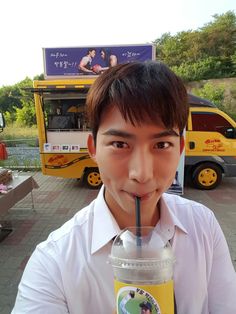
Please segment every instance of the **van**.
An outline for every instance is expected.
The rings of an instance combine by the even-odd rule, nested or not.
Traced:
[[[217,108],[214,104],[207,100],[197,97],[193,95],[189,95],[190,112],[186,129],[185,163],[185,178],[193,184],[193,186],[199,189],[213,189],[219,185],[222,179],[222,176],[232,177],[236,176],[236,122],[225,113]]]

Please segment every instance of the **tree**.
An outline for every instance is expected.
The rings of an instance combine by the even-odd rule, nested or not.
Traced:
[[[214,103],[219,109],[224,110],[223,105],[225,89],[223,85],[217,86],[217,87],[211,83],[207,83],[200,89],[193,89],[193,94],[194,94],[200,97],[208,99]]]
[[[22,108],[22,101],[25,103],[27,101],[33,100],[33,95],[28,93],[26,93],[25,88],[28,88],[33,86],[33,82],[30,78],[26,77],[25,79],[18,83],[14,85],[10,86],[3,86],[0,90],[0,108],[1,108],[3,112],[8,111],[11,113],[15,112],[15,108]]]
[[[170,33],[166,33],[161,36],[161,38],[155,40],[157,55],[157,59],[161,60],[172,68],[173,70],[187,81],[223,77],[231,77],[236,76],[236,68],[235,63],[236,47],[235,43],[236,35],[236,16],[234,12],[229,11],[224,14],[213,16],[213,21],[194,31],[192,30],[177,33],[175,36],[171,36]]]
[[[39,75],[37,75],[32,79],[35,80],[44,80],[44,74],[43,73]]]
[[[236,27],[236,17],[235,12],[229,11],[224,14],[220,15],[213,15],[214,21],[210,22],[200,29],[204,38],[204,42],[208,45],[205,45],[205,51],[208,56],[214,56],[224,58],[229,58],[235,53]]]
[[[14,111],[13,107],[20,108],[21,106],[20,97],[20,93],[18,87],[14,85],[15,86],[5,86],[0,89],[0,107],[3,112],[7,111],[12,112]]]
[[[36,124],[36,120],[35,107],[34,103],[32,100],[26,102],[22,101],[22,109],[16,108],[16,121],[17,125],[21,126],[25,126],[30,127]]]
[[[16,110],[16,123],[21,126],[27,126],[29,127],[36,124],[35,108],[33,94],[26,89],[30,87],[32,87],[33,83],[31,79],[27,77],[24,80],[17,84],[21,94],[20,100],[21,102],[21,108],[15,108]]]

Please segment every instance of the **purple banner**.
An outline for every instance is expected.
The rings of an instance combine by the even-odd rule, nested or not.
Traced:
[[[106,46],[82,47],[60,48],[43,48],[44,58],[44,72],[45,78],[68,76],[68,77],[72,77],[88,75],[99,75],[108,68],[117,64],[138,61],[155,60],[155,47],[151,44],[142,45]]]

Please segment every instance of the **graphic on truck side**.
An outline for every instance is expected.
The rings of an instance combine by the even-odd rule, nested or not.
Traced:
[[[206,148],[203,148],[203,151],[206,152],[224,152],[225,150],[223,146],[223,144],[220,139],[214,138],[212,139],[208,139],[203,142],[206,144]]]

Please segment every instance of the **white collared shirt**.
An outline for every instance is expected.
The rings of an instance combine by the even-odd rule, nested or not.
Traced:
[[[113,287],[113,274],[111,265],[107,263],[111,248],[113,238],[120,232],[120,228],[108,208],[103,197],[105,187],[102,187],[97,198],[88,206],[81,210],[70,220],[57,230],[51,233],[46,241],[39,244],[29,260],[21,280],[15,306],[11,314],[33,313],[38,314],[62,314],[66,313],[75,314],[111,314],[115,308],[115,301]],[[225,239],[220,227],[212,211],[200,204],[174,195],[164,194],[161,200],[161,218],[156,227],[170,240],[176,259],[174,274],[174,283],[178,314],[231,314],[236,313],[236,276]]]

